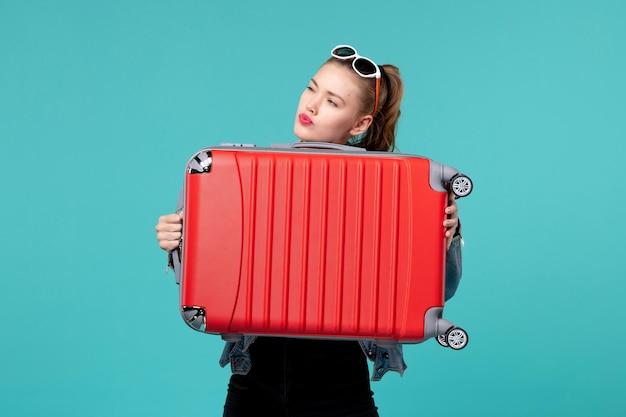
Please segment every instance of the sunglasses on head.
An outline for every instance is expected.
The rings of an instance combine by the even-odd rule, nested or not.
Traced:
[[[374,109],[371,115],[375,115],[378,107],[379,98],[381,73],[380,68],[375,62],[368,58],[358,55],[356,49],[348,45],[339,45],[331,50],[331,56],[338,59],[345,60],[353,59],[352,66],[355,72],[360,76],[364,78],[376,78],[375,103]]]

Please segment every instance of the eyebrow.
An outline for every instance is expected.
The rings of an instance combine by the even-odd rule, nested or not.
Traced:
[[[328,94],[339,99],[344,103],[345,103],[345,101],[343,97],[338,94],[331,91],[327,91],[327,95]],[[317,82],[316,82],[314,78],[310,78],[312,79],[310,81],[314,84],[316,88],[319,88],[319,86]]]

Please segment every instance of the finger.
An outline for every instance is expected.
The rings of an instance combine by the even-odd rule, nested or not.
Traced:
[[[174,250],[180,246],[180,239],[159,239],[158,242],[160,247],[165,250],[170,251]]]
[[[443,225],[446,229],[454,228],[458,226],[458,218],[452,218],[444,220]]]
[[[449,209],[451,210],[446,210],[446,218],[447,220],[451,220],[458,221],[458,211],[453,209]]]
[[[454,200],[450,202],[449,203],[445,210],[447,214],[451,214],[457,212],[458,210],[458,206]]]
[[[182,216],[179,214],[174,213],[172,214],[164,215],[160,217],[158,222],[161,223],[178,223],[182,222]]]
[[[161,223],[157,224],[156,229],[157,233],[166,232],[181,232],[182,230],[182,225],[178,223]]]
[[[161,248],[162,249],[168,251],[168,252],[173,250],[179,247],[179,241],[161,241],[160,240],[159,245]]]
[[[170,214],[172,215],[161,216],[156,226],[156,231],[175,231],[182,230],[182,218],[177,214]]]
[[[183,234],[179,231],[162,231],[157,233],[157,239],[160,241],[178,241],[181,239],[182,235]]]
[[[446,248],[449,249],[451,245],[453,238],[453,232],[451,231],[446,231],[445,236]]]

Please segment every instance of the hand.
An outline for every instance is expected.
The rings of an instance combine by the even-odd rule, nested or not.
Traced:
[[[446,229],[445,235],[446,239],[446,247],[449,248],[452,242],[452,240],[457,229],[459,224],[458,213],[458,207],[456,203],[454,194],[450,192],[448,195],[448,205],[445,210],[447,218],[444,220],[443,225]]]
[[[157,239],[161,248],[169,252],[179,247],[180,241],[182,235],[183,211],[179,214],[173,214],[165,215],[160,217],[156,226]]]

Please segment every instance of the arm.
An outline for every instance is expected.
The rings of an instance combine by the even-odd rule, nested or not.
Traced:
[[[445,287],[445,299],[446,301],[454,295],[459,285],[462,274],[461,226],[458,217],[458,207],[453,194],[449,192],[448,205],[446,209],[447,218],[444,222],[444,227],[446,227],[446,238],[447,246]]]
[[[160,247],[164,250],[168,252],[168,268],[174,269],[176,283],[180,283],[181,261],[180,245],[182,240],[183,222],[183,192],[181,191],[175,213],[166,215],[160,217],[156,226],[157,238]]]
[[[449,300],[455,293],[459,285],[462,275],[462,259],[461,240],[461,236],[458,235],[453,238],[450,246],[447,252],[446,261],[445,292],[445,301]]]

